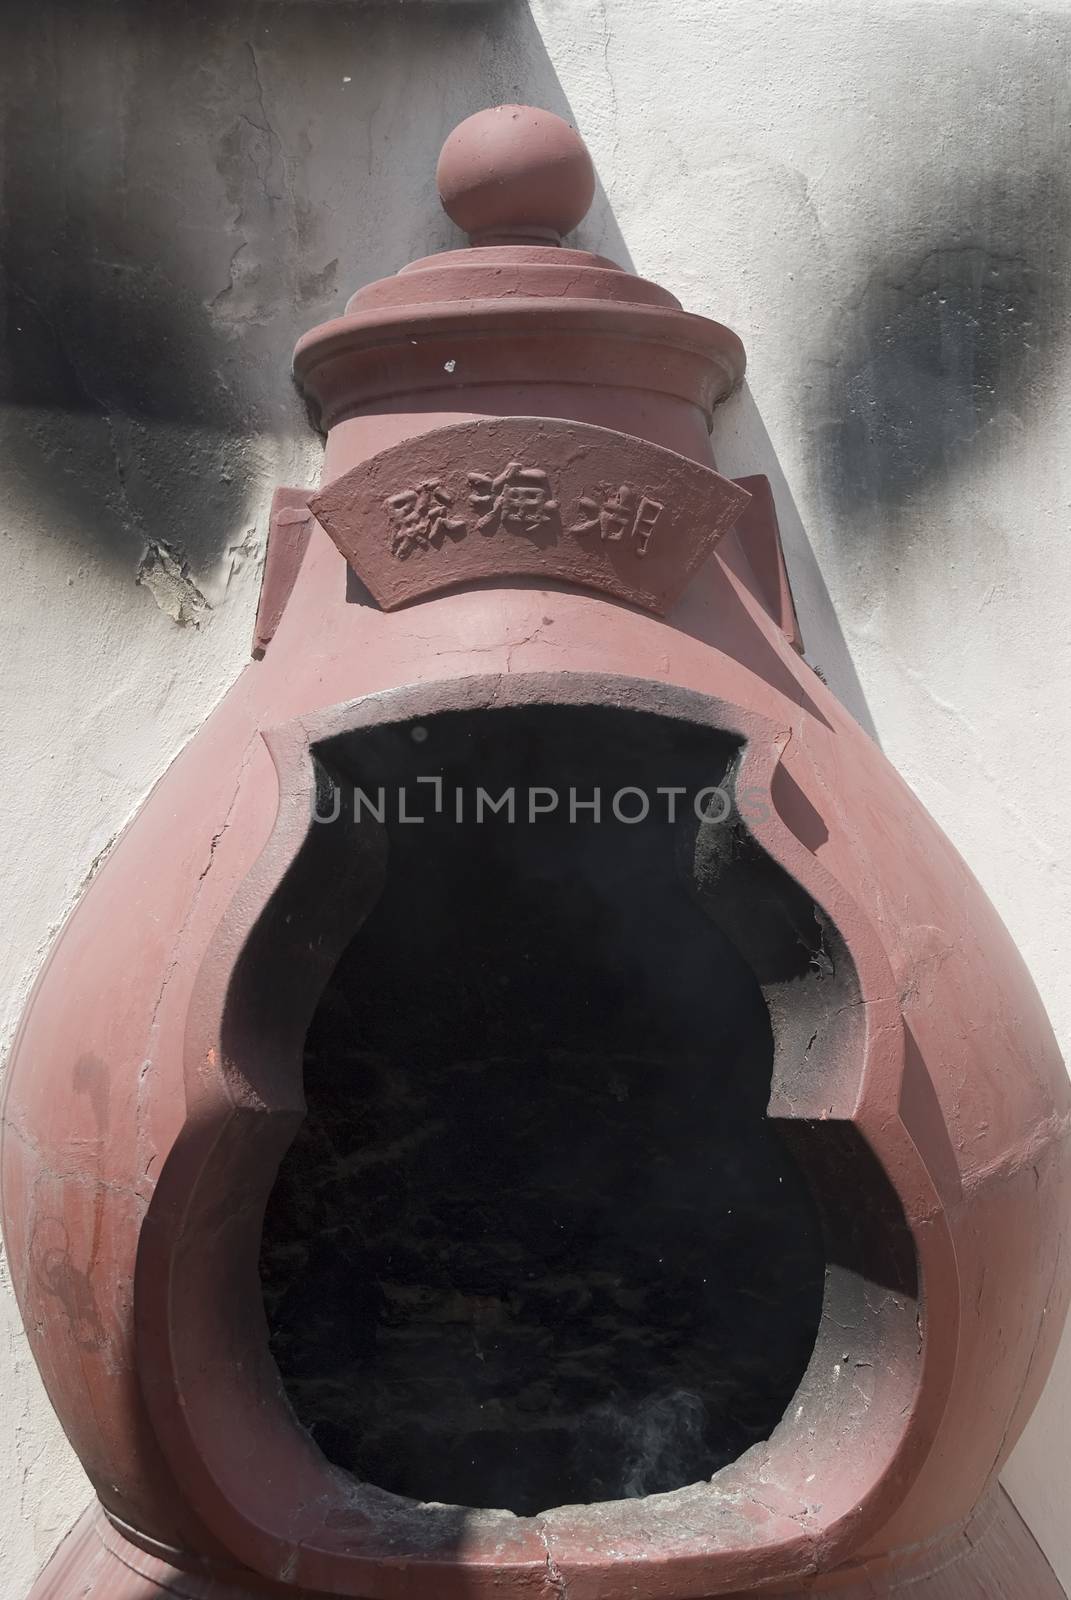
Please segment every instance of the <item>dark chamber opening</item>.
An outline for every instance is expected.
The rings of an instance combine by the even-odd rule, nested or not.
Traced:
[[[295,1412],[329,1458],[361,1479],[412,1498],[535,1512],[561,1504],[644,1495],[707,1478],[775,1428],[799,1385],[818,1333],[826,1258],[819,1215],[807,1184],[766,1114],[773,1054],[770,1017],[754,973],[701,908],[689,884],[697,825],[692,796],[731,774],[734,742],[691,724],[613,708],[545,707],[454,713],[353,734],[320,755],[375,796],[387,784],[388,866],[384,891],[340,960],[308,1031],[304,1070],[307,1117],[281,1166],[265,1217],[260,1271],[273,1351]],[[614,819],[610,801],[627,784],[650,798],[649,817],[632,825]],[[517,811],[473,819],[478,785],[497,799],[512,784]],[[528,790],[554,788],[559,808],[529,821]],[[582,802],[600,790],[603,817],[569,809],[570,788]],[[435,790],[417,777],[442,777],[444,810],[434,815]],[[658,788],[681,787],[675,823]],[[423,824],[398,821],[398,785],[409,809]],[[625,815],[642,809],[635,794],[620,803]],[[334,827],[354,826],[348,804]]]

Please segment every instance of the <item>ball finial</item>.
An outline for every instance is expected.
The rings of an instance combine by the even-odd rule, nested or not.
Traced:
[[[437,169],[438,188],[443,207],[454,222],[469,234],[473,244],[526,241],[557,242],[583,219],[594,197],[595,177],[590,155],[576,130],[555,114],[528,106],[502,105],[475,113],[455,128],[443,146]]]

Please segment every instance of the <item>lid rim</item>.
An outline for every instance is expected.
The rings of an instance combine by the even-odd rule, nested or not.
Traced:
[[[420,339],[447,335],[456,338],[487,338],[506,332],[589,335],[661,345],[724,365],[727,358],[743,377],[747,359],[742,341],[728,326],[693,313],[667,306],[580,299],[517,298],[425,303],[416,306],[384,308],[346,314],[322,324],[302,336],[294,350],[293,373],[300,385],[309,382],[320,363],[383,346],[419,343]]]

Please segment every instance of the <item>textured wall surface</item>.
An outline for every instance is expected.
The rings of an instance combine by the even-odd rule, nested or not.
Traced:
[[[894,0],[882,7],[852,0],[510,0],[453,7],[336,4],[39,0],[0,17],[5,331],[0,344],[0,573],[4,927],[0,961],[0,1043],[8,1045],[34,974],[79,890],[158,775],[216,702],[246,659],[271,486],[311,481],[318,451],[286,374],[294,336],[341,307],[345,292],[455,238],[435,201],[432,169],[442,136],[468,112],[503,99],[524,99],[571,116],[589,141],[603,187],[579,241],[633,265],[742,334],[751,358],[749,386],[718,415],[721,467],[773,477],[809,656],[883,745],[977,871],[1025,953],[1063,1042],[1071,1040],[1071,871],[1067,859],[1071,415],[1068,112],[1071,0]],[[0,1296],[0,1479],[12,1485],[0,1510],[0,1592],[16,1600],[84,1500],[84,1482],[46,1405],[7,1289]],[[1005,1480],[1064,1582],[1071,1585],[1071,1536],[1063,1506],[1071,1390],[1071,1345]]]

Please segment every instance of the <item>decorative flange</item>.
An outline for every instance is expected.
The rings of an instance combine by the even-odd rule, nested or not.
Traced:
[[[345,314],[311,330],[297,342],[293,372],[324,432],[357,415],[400,409],[410,397],[422,396],[416,410],[502,411],[487,399],[487,386],[537,384],[542,394],[563,382],[600,393],[607,422],[621,413],[621,392],[651,396],[648,416],[663,412],[662,439],[681,426],[672,402],[698,408],[709,428],[711,410],[742,379],[746,357],[739,337],[719,323],[684,311],[670,292],[591,252],[561,247],[560,239],[583,219],[595,192],[591,159],[577,132],[553,113],[525,106],[497,106],[466,119],[445,142],[438,169],[439,196],[450,217],[470,234],[470,246],[411,262],[394,276],[366,285],[349,300]],[[431,406],[429,395],[440,394],[443,403]]]

